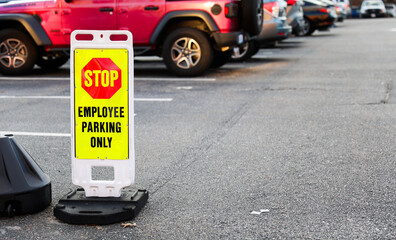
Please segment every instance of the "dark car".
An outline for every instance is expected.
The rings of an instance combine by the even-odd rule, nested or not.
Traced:
[[[303,8],[304,12],[304,22],[303,35],[307,36],[312,34],[316,30],[326,30],[334,25],[334,23],[337,19],[337,13],[336,15],[335,5],[331,3],[317,0],[304,0],[304,4]]]

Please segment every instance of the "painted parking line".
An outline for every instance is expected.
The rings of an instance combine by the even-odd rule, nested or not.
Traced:
[[[53,137],[71,137],[71,134],[69,133],[54,133],[36,132],[27,132],[9,131],[0,131],[0,135],[5,135],[12,134],[10,135],[28,136],[36,136]]]
[[[161,81],[182,82],[212,82],[216,81],[216,78],[170,78],[150,77],[135,77],[134,80],[137,81]],[[33,77],[0,77],[0,81],[70,81],[70,77],[45,77],[41,78]]]
[[[0,81],[70,81],[70,78],[68,77],[32,77],[0,77]]]
[[[134,79],[137,81],[166,81],[183,82],[212,82],[216,81],[216,78],[151,78],[147,77],[143,78],[138,77]]]
[[[69,101],[70,97],[71,96],[0,96],[0,99],[68,99]],[[134,98],[134,101],[145,102],[168,102],[173,101],[173,98]]]
[[[168,102],[173,101],[173,98],[134,98],[134,101],[147,102]]]
[[[0,96],[0,99],[70,99],[70,96]]]

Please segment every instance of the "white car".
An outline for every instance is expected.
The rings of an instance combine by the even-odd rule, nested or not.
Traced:
[[[364,18],[367,17],[385,17],[386,15],[386,9],[384,4],[382,0],[364,0],[362,3],[360,10],[360,16]]]
[[[385,5],[386,9],[386,15],[389,17],[396,17],[396,5],[394,4],[387,4]]]

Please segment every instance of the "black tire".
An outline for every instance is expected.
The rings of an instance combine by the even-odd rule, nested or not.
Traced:
[[[258,49],[257,51],[256,43],[253,41],[249,41],[244,44],[237,46],[233,48],[233,53],[230,60],[232,62],[240,62],[244,61],[248,59],[255,53],[257,53]]]
[[[277,41],[272,41],[265,44],[266,49],[267,48],[276,48],[277,46]]]
[[[241,3],[241,9],[242,17],[241,24],[242,28],[252,36],[257,35],[261,32],[262,27],[263,23],[263,17],[264,13],[263,6],[263,0],[242,0]]]
[[[40,67],[47,70],[55,70],[57,69],[66,63],[69,59],[69,57],[65,55],[57,56],[49,56],[43,55],[45,56],[42,56],[38,59],[36,64]]]
[[[20,75],[28,73],[33,67],[37,60],[37,48],[36,46],[28,35],[18,30],[12,29],[5,29],[0,31],[0,73],[7,75]]]
[[[228,51],[222,52],[218,51],[214,51],[213,60],[210,66],[210,68],[218,68],[224,65],[229,61],[232,54],[232,51],[230,50]]]
[[[304,24],[302,30],[302,35],[307,36],[313,35],[311,34],[317,29],[315,29],[313,24],[308,18],[304,18]]]
[[[212,62],[213,56],[213,52],[212,47],[208,38],[204,33],[196,29],[190,28],[180,28],[170,33],[164,42],[162,56],[167,67],[170,71],[179,76],[195,76],[203,74],[208,69]]]
[[[260,49],[260,44],[257,42],[253,42],[254,44],[252,54],[252,56],[256,55]]]
[[[304,28],[302,23],[302,26],[298,26],[294,28],[293,27],[293,32],[297,37],[305,35],[304,34]],[[305,22],[305,20],[302,21]]]

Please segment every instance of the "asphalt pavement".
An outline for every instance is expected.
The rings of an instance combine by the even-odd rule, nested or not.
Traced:
[[[310,37],[290,38],[273,48],[261,49],[257,55],[243,63],[229,63],[198,78],[176,78],[169,73],[159,58],[135,58],[135,123],[136,179],[132,189],[145,189],[149,191],[149,202],[126,229],[120,223],[108,225],[72,225],[61,222],[53,216],[53,208],[60,198],[71,189],[76,189],[71,180],[70,127],[70,95],[69,64],[54,72],[44,72],[38,68],[29,76],[14,78],[0,76],[0,133],[13,133],[15,140],[23,146],[52,180],[52,203],[45,211],[36,214],[0,219],[0,239],[396,239],[396,44],[396,18],[347,20],[329,31],[315,33]]]

